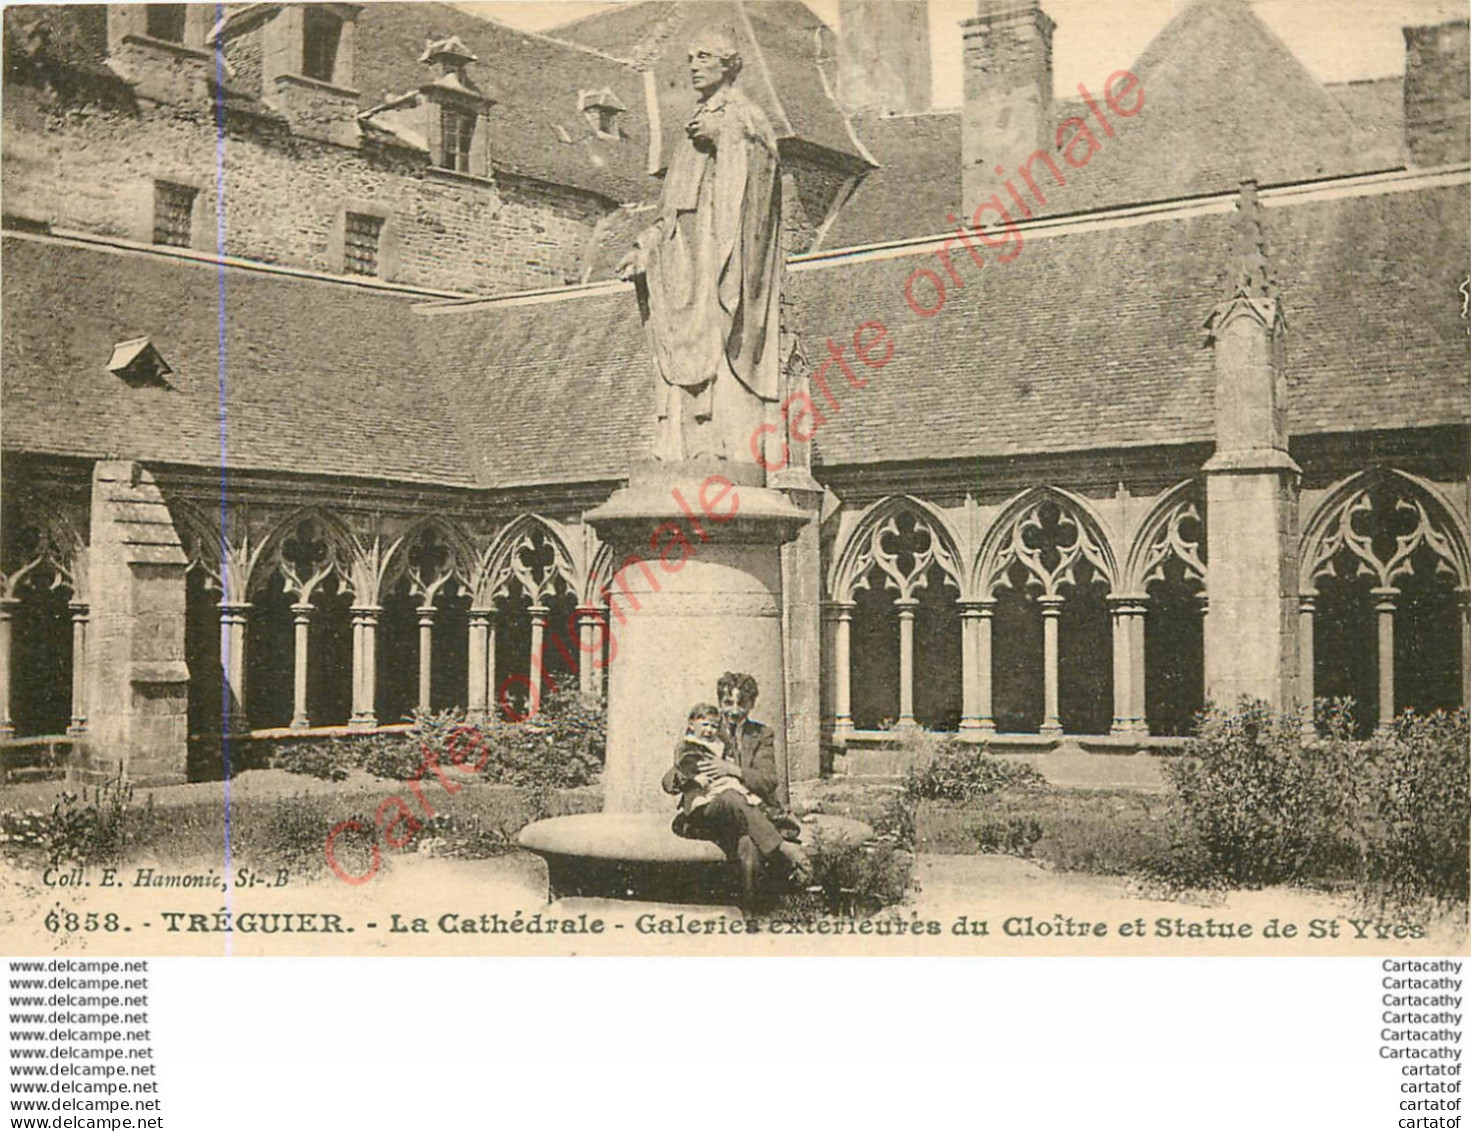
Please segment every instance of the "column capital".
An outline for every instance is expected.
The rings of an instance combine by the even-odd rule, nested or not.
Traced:
[[[1375,587],[1370,590],[1370,594],[1375,600],[1375,610],[1381,612],[1393,612],[1396,608],[1396,600],[1400,595],[1400,591],[1397,587],[1389,586],[1387,587]]]
[[[1066,598],[1059,596],[1046,596],[1038,598],[1038,603],[1044,617],[1059,617]]]
[[[913,619],[920,602],[918,598],[912,597],[900,597],[895,599],[894,604],[901,619]]]
[[[0,617],[9,618],[15,608],[19,606],[21,602],[19,598],[11,596],[0,596]]]
[[[496,610],[493,608],[471,608],[468,613],[471,624],[488,625],[493,618]]]
[[[68,602],[68,608],[71,613],[73,621],[86,621],[90,613],[90,607],[88,601],[73,601]]]
[[[305,623],[309,621],[316,607],[309,602],[304,603],[295,603],[290,606],[294,619],[298,623]]]
[[[1299,611],[1303,613],[1314,613],[1316,610],[1316,603],[1319,596],[1315,590],[1307,593],[1300,593],[1298,597]]]
[[[432,627],[435,621],[438,610],[433,606],[420,606],[415,610],[418,618],[418,622],[421,627]]]
[[[992,597],[967,599],[958,602],[963,617],[972,618],[988,617],[992,616],[998,603],[996,599]]]
[[[820,603],[823,617],[832,620],[850,618],[856,607],[856,602],[852,601],[824,600]]]

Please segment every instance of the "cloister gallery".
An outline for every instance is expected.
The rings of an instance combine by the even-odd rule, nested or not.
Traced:
[[[121,759],[140,781],[199,776],[218,737],[376,729],[423,710],[521,718],[557,689],[600,694],[629,617],[628,570],[658,578],[666,562],[616,561],[583,518],[626,479],[653,392],[634,293],[609,268],[659,191],[661,137],[685,121],[671,82],[693,4],[639,4],[535,37],[439,5],[283,5],[216,22],[174,5],[6,9],[3,576],[0,583],[0,733],[13,752],[51,744]],[[862,746],[910,724],[1003,744],[1151,747],[1187,733],[1205,702],[1256,694],[1286,707],[1351,695],[1365,727],[1471,700],[1471,503],[1467,317],[1466,22],[1406,29],[1406,74],[1349,89],[1319,82],[1238,0],[1195,0],[1133,64],[1146,105],[1048,207],[1012,220],[1018,254],[954,286],[944,311],[923,317],[904,302],[905,279],[955,246],[948,213],[994,191],[971,149],[1013,169],[1081,104],[1052,94],[1052,23],[1037,5],[982,2],[964,29],[967,103],[953,112],[928,109],[928,75],[866,75],[855,39],[917,26],[923,3],[855,4],[836,37],[800,4],[723,4],[746,49],[771,64],[745,80],[772,120],[782,151],[787,260],[783,347],[790,390],[810,389],[811,363],[865,319],[885,325],[896,351],[799,452],[783,489],[811,520],[781,554],[788,753],[793,777],[817,775],[825,748]],[[1035,139],[988,135],[984,107],[1011,96],[1047,107]],[[405,132],[381,109],[408,87],[432,128]],[[1209,144],[1191,141],[1203,105],[1213,106]]]

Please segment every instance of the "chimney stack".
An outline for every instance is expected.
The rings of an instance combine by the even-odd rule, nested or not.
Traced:
[[[839,0],[838,100],[845,112],[914,113],[931,108],[931,62],[927,0]]]
[[[977,15],[963,22],[964,101],[962,112],[962,188],[965,213],[969,217],[980,202],[991,195],[1005,177],[994,172],[999,164],[1008,176],[1039,148],[1051,152],[1053,22],[1041,9],[1038,0],[977,0]]]
[[[1405,145],[1413,165],[1430,167],[1471,161],[1471,22],[1462,20],[1429,26],[1405,27],[1406,61],[1404,84]]]

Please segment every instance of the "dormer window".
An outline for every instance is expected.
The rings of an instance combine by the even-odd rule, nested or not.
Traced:
[[[441,168],[461,173],[471,173],[470,155],[477,115],[473,112],[453,107],[446,106],[441,108],[441,144],[438,163]]]
[[[146,35],[152,39],[174,43],[181,43],[185,42],[187,11],[186,4],[148,4],[146,8]]]
[[[303,14],[303,52],[302,73],[305,77],[331,84],[335,78],[344,22],[336,14],[317,8],[308,8]]]
[[[598,135],[605,138],[616,139],[620,137],[618,117],[626,108],[609,87],[600,90],[584,91],[579,92],[579,108]]]

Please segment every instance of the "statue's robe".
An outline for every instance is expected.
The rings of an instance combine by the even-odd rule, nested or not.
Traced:
[[[758,430],[774,413],[766,407],[779,399],[780,183],[776,141],[763,111],[727,85],[700,104],[695,117],[714,120],[714,146],[682,137],[671,159],[661,199],[659,220],[640,237],[647,287],[647,335],[657,375],[658,424],[653,454],[661,461],[709,458],[753,462],[765,436]]]

